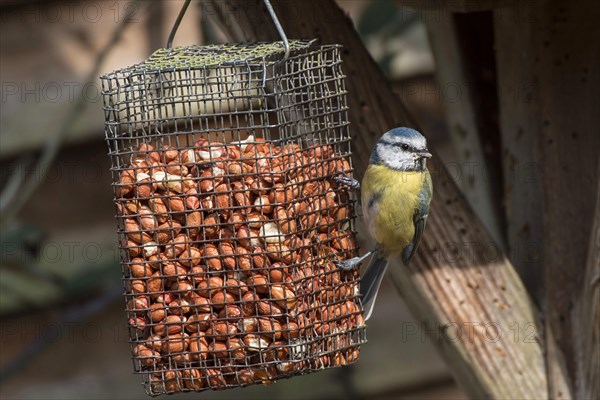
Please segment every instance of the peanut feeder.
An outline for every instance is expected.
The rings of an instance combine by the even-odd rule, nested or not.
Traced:
[[[106,135],[111,160],[125,288],[126,306],[135,371],[141,374],[148,395],[244,386],[354,363],[359,357],[359,345],[366,340],[358,293],[359,273],[342,271],[332,262],[356,256],[354,198],[331,179],[340,172],[352,174],[344,78],[338,46],[319,46],[309,41],[291,41],[288,59],[280,43],[173,48],[157,50],[146,62],[102,76]]]

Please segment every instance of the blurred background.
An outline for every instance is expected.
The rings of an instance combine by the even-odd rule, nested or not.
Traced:
[[[0,204],[2,215],[0,302],[0,397],[18,399],[144,398],[140,377],[132,375],[117,247],[109,163],[104,136],[102,104],[98,75],[140,62],[158,48],[163,46],[183,1],[154,1],[0,2],[0,65],[2,88],[0,132]],[[445,164],[457,166],[456,179],[492,235],[504,247],[499,220],[489,210],[490,205],[481,199],[488,190],[484,172],[466,181],[461,171],[470,150],[452,139],[461,122],[457,110],[469,108],[460,92],[473,84],[483,87],[493,81],[495,70],[485,68],[492,50],[483,47],[474,53],[482,62],[473,82],[462,82],[442,65],[436,65],[433,48],[440,46],[443,27],[425,23],[424,13],[391,1],[337,1],[350,16],[363,41]],[[430,399],[465,398],[434,349],[435,334],[432,338],[415,322],[391,284],[384,283],[378,306],[369,323],[368,337],[371,341],[362,347],[360,361],[355,365],[283,381],[271,386],[202,393],[202,398],[282,398],[426,398]],[[174,46],[227,42],[227,37],[211,19],[210,8],[193,2],[178,32]],[[486,151],[475,153],[494,157],[493,144],[479,143]],[[451,50],[437,47],[438,55],[452,58]],[[481,16],[479,24],[488,23],[492,14]],[[487,98],[476,99],[478,106],[486,107]],[[183,394],[173,398],[191,398],[195,394]],[[481,35],[492,34],[489,25]]]

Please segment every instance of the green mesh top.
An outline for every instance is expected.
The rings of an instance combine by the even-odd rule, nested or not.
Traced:
[[[252,63],[268,61],[274,61],[279,57],[283,57],[285,51],[283,42],[257,42],[259,43],[214,45],[179,47],[168,49],[163,48],[156,51],[147,59],[143,62],[129,67],[117,70],[101,77],[105,79],[114,78],[125,75],[183,69],[212,67],[220,65],[231,65],[243,63]],[[291,57],[297,52],[309,49],[316,40],[289,40]]]

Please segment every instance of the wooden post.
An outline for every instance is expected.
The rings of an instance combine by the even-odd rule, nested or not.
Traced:
[[[539,160],[539,150],[538,143],[540,126],[538,116],[539,94],[536,88],[539,84],[535,78],[534,56],[530,41],[524,40],[532,35],[533,24],[516,23],[522,16],[519,8],[496,9],[494,16],[495,40],[498,82],[499,117],[503,150],[504,196],[507,225],[508,248],[513,262],[530,293],[539,306],[543,303],[543,245],[543,234],[542,179]],[[515,46],[519,47],[520,51],[515,51]]]
[[[578,365],[575,386],[575,393],[577,398],[588,399],[600,399],[600,275],[600,180],[597,187],[595,214],[591,238],[589,244],[589,250],[583,284],[583,290],[576,309],[576,316],[578,324],[575,328],[575,335],[581,340],[576,346]],[[597,169],[600,177],[600,162]]]
[[[541,341],[535,332],[539,327],[535,310],[516,272],[475,216],[438,159],[431,167],[434,178],[435,192],[430,218],[421,249],[409,269],[393,268],[390,275],[403,294],[414,315],[432,336],[455,377],[467,393],[474,398],[547,398],[547,387]],[[395,126],[414,126],[405,109],[364,47],[350,20],[333,1],[274,1],[273,5],[289,38],[318,37],[324,43],[341,43],[344,47],[343,55],[349,96],[350,116],[357,175],[361,176],[367,164],[370,149],[382,133]],[[253,40],[277,40],[278,36],[261,3],[256,1],[229,0],[214,5],[221,24],[234,41]],[[456,328],[464,332],[461,337],[451,336]]]
[[[426,25],[436,64],[436,76],[443,101],[449,133],[459,164],[456,169],[459,177],[457,181],[463,193],[496,242],[504,247],[505,243],[501,195],[501,177],[499,165],[492,153],[498,151],[497,145],[487,144],[497,138],[499,133],[494,118],[496,111],[495,107],[485,107],[484,97],[496,94],[493,90],[481,90],[478,84],[481,80],[475,80],[468,63],[474,63],[478,66],[485,62],[493,62],[493,55],[490,55],[491,60],[483,60],[481,52],[477,53],[478,59],[470,54],[469,37],[475,33],[471,26],[463,26],[463,30],[457,29],[456,15],[448,12],[443,18],[436,14],[423,13],[423,19]],[[475,17],[462,15],[463,25],[469,25]],[[492,123],[485,126],[492,119]]]
[[[535,279],[536,284],[533,292],[543,310],[546,327],[546,355],[551,398],[566,398],[581,397],[588,372],[580,368],[585,365],[592,366],[588,358],[598,358],[598,348],[585,341],[595,332],[588,324],[593,317],[596,327],[600,325],[598,314],[576,313],[576,309],[593,311],[588,302],[595,296],[589,286],[594,277],[588,261],[595,255],[590,237],[594,237],[593,220],[599,175],[600,133],[600,53],[595,42],[589,38],[600,36],[600,3],[593,1],[566,3],[555,0],[523,3],[510,8],[496,10],[495,21],[496,46],[498,54],[498,77],[500,87],[521,90],[519,98],[504,96],[501,100],[501,118],[504,144],[506,148],[505,169],[507,173],[519,168],[519,181],[507,186],[509,235],[513,242],[531,241],[535,248],[531,272],[525,276],[528,281]],[[587,307],[581,304],[582,287]],[[596,354],[580,351],[596,348]],[[588,276],[586,281],[586,259]]]

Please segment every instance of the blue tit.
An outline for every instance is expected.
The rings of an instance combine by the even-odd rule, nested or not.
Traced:
[[[373,255],[362,279],[360,289],[362,296],[365,320],[370,317],[382,279],[391,260],[399,254],[404,265],[408,264],[415,253],[424,230],[428,214],[433,191],[431,177],[426,167],[426,160],[432,156],[428,151],[425,136],[413,129],[401,127],[386,132],[377,143],[370,158],[370,162],[361,184],[352,178],[344,177],[337,178],[338,183],[346,185],[350,189],[360,189],[361,193],[360,197],[363,216],[367,231],[376,243],[376,247],[362,256],[336,263],[340,268],[347,269],[355,268],[366,258]]]

